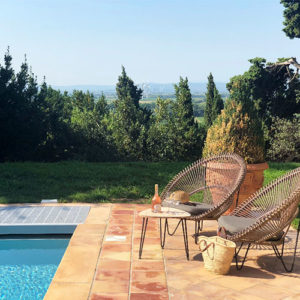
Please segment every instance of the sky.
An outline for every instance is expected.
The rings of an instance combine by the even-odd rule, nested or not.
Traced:
[[[205,82],[211,71],[216,82],[228,82],[231,76],[244,73],[249,67],[249,59],[255,57],[263,57],[270,61],[274,61],[279,57],[297,57],[300,52],[300,39],[291,40],[283,33],[283,7],[278,0],[8,0],[0,0],[0,64],[3,64],[3,57],[8,45],[13,58],[13,65],[17,71],[26,54],[28,62],[40,83],[45,75],[47,84],[56,85],[108,85],[115,84],[121,72],[121,65],[125,66],[127,73],[136,83],[149,82],[164,83],[177,82],[180,76],[187,76],[190,82]]]

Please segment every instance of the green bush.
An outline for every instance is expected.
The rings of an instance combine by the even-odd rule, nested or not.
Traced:
[[[261,122],[258,118],[254,106],[253,101],[250,97],[250,89],[247,81],[242,76],[237,76],[232,82],[230,89],[230,98],[226,100],[225,107],[214,122],[212,126],[208,129],[207,136],[203,152],[204,157],[217,154],[226,153],[236,153],[240,155],[245,159],[246,163],[260,163],[265,161],[264,153],[265,146]]]
[[[228,100],[225,106],[225,108],[218,117],[212,126],[209,128],[203,152],[203,156],[206,157],[212,155],[224,153],[236,153],[242,156],[247,163],[259,163],[264,161],[264,142],[261,134],[255,134],[260,131],[255,120],[250,118],[248,114],[243,112],[242,107],[242,103],[238,103],[233,100]]]
[[[295,116],[292,120],[282,119],[277,117],[273,119],[272,125],[269,134],[269,141],[270,147],[267,152],[267,159],[274,161],[300,161],[300,116]]]

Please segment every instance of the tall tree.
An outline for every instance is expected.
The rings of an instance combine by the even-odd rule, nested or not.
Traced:
[[[200,131],[197,124],[194,119],[192,100],[192,98],[188,83],[188,79],[180,77],[179,84],[174,86],[175,88],[176,99],[173,108],[173,130],[175,139],[174,142],[175,155],[177,159],[182,160],[187,159],[187,160],[196,158],[201,156],[201,152],[203,144],[203,136]]]
[[[38,159],[48,161],[55,161],[72,158],[73,152],[74,135],[72,133],[71,127],[72,103],[72,99],[67,92],[63,93],[49,86],[48,87],[44,79],[44,81],[40,88],[39,96],[43,104],[43,127],[46,131],[46,135],[43,141],[39,144],[37,156]]]
[[[122,67],[122,72],[118,79],[118,82],[116,88],[118,98],[115,102],[115,111],[113,115],[113,120],[112,127],[114,139],[120,155],[123,159],[138,160],[144,159],[148,156],[148,152],[146,143],[149,124],[150,113],[145,109],[140,108],[139,101],[142,96],[142,92],[127,75],[124,67]]]
[[[214,79],[212,74],[210,73],[208,77],[207,91],[206,94],[206,102],[204,114],[204,119],[206,127],[209,128],[213,123],[216,118],[224,107],[223,101],[221,96],[218,91],[214,82]]]
[[[212,109],[212,120],[214,121],[221,112],[221,111],[224,107],[224,103],[222,98],[215,85],[214,92],[214,99]]]
[[[283,30],[287,36],[291,39],[296,38],[300,38],[300,1],[298,0],[281,0],[280,2],[282,3],[285,8],[283,13],[284,17],[284,23],[283,21],[284,26],[285,26]]]
[[[155,106],[154,113],[151,118],[151,123],[148,134],[148,148],[151,149],[150,154],[150,159],[155,161],[166,160],[172,160],[176,159],[176,153],[174,148],[174,144],[176,140],[176,133],[174,125],[173,106],[173,101],[169,99],[163,99],[158,97],[156,101]]]
[[[1,143],[0,160],[25,160],[34,159],[37,148],[45,133],[42,123],[43,117],[41,100],[38,96],[38,87],[35,76],[29,69],[26,59],[22,64],[19,72],[15,73],[11,65],[12,58],[8,49],[4,58],[4,66],[0,66],[0,137]]]
[[[142,95],[143,91],[135,85],[132,79],[127,76],[124,66],[122,66],[122,69],[121,76],[119,76],[118,81],[116,88],[117,96],[119,100],[126,99],[128,96],[130,100],[138,109],[139,107],[139,102],[142,97]]]

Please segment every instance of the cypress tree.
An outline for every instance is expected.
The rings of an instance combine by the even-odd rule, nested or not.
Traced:
[[[207,91],[205,95],[206,97],[206,102],[204,114],[204,121],[207,128],[209,128],[212,124],[213,120],[212,113],[213,108],[214,92],[215,86],[212,74],[210,73],[208,77]]]
[[[224,107],[224,105],[223,100],[216,87],[215,85],[214,92],[214,98],[212,110],[212,120],[214,121],[221,112],[221,111]]]
[[[132,160],[139,160],[144,159],[148,156],[148,152],[146,143],[147,139],[146,135],[148,131],[150,114],[147,110],[140,108],[139,101],[142,96],[142,92],[127,75],[124,67],[122,65],[122,70],[121,77],[120,75],[116,87],[118,99],[114,102],[115,110],[112,123],[114,140],[119,152],[120,158]]]
[[[132,79],[127,76],[124,66],[122,66],[122,71],[121,76],[119,76],[117,85],[116,86],[117,97],[119,101],[124,101],[128,96],[130,100],[138,109],[139,107],[139,102],[142,96],[143,91],[135,85]]]
[[[204,119],[206,127],[207,128],[209,128],[213,123],[216,118],[224,107],[223,101],[218,91],[214,82],[213,75],[210,73],[208,77],[207,91],[206,94],[206,104],[204,114]]]
[[[186,160],[197,158],[201,155],[202,143],[202,135],[201,135],[197,124],[194,119],[193,109],[192,102],[192,98],[188,83],[188,79],[180,77],[179,84],[174,86],[175,88],[176,99],[173,108],[173,121],[174,143],[173,147],[175,150],[175,158],[181,160],[181,159]]]

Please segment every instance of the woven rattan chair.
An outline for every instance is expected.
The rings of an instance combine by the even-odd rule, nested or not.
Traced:
[[[261,189],[242,204],[237,207],[230,215],[221,217],[218,221],[219,225],[219,231],[220,235],[235,242],[240,242],[241,244],[235,255],[236,265],[237,269],[241,269],[246,259],[251,244],[266,245],[272,246],[275,253],[282,263],[287,272],[291,272],[294,266],[300,227],[299,224],[296,238],[293,259],[289,269],[283,259],[285,237],[290,227],[292,220],[298,215],[298,206],[300,202],[300,167],[289,172],[285,175],[272,182],[267,186]],[[244,244],[247,244],[246,252],[239,266],[238,255]],[[283,245],[280,252],[278,248],[279,245]]]
[[[229,209],[233,202],[235,193],[239,190],[240,186],[244,179],[246,172],[246,166],[244,161],[238,154],[225,154],[199,160],[183,170],[172,179],[165,188],[161,195],[163,202],[163,206],[167,206],[185,210],[193,214],[185,219],[195,221],[195,242],[197,242],[197,236],[202,229],[203,224],[203,220],[217,220],[223,213]],[[179,190],[184,191],[190,195],[191,199],[190,205],[174,203],[170,198],[171,193]],[[168,223],[165,227],[169,235],[173,235],[176,231],[180,223],[179,222],[173,232],[170,233]],[[202,202],[193,202],[194,199]]]

